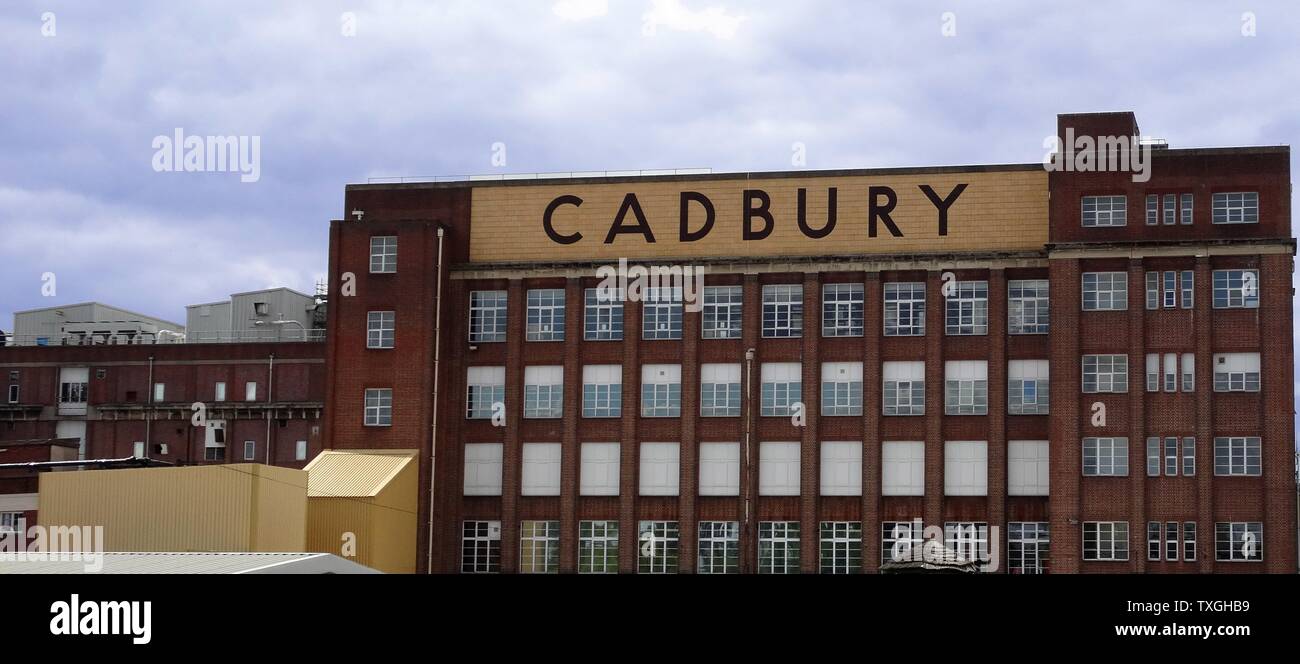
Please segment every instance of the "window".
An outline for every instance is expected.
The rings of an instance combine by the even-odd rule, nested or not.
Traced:
[[[1049,360],[1010,360],[1008,364],[1008,413],[1015,415],[1043,415],[1049,413]]]
[[[372,236],[370,240],[370,273],[392,273],[396,272],[397,248],[397,236]]]
[[[988,537],[988,525],[984,522],[945,522],[944,527],[944,544],[946,549],[956,554],[959,559],[965,561],[976,561],[982,563],[981,571],[987,571],[985,566],[990,560]]]
[[[1128,476],[1128,439],[1117,437],[1089,437],[1083,439],[1083,476]]]
[[[1215,526],[1215,542],[1216,560],[1228,562],[1260,562],[1263,558],[1262,522],[1217,522]]]
[[[523,443],[522,450],[521,494],[525,496],[560,496],[561,443]]]
[[[258,397],[257,396],[258,387],[256,381],[247,381],[245,385],[245,401],[256,401]]]
[[[1258,392],[1260,388],[1260,353],[1225,353],[1214,355],[1214,392],[1230,392],[1234,391],[1251,392]]]
[[[1149,271],[1145,273],[1146,295],[1146,309],[1153,310],[1160,308],[1180,308],[1189,309],[1193,307],[1194,301],[1194,271],[1189,270],[1181,271]]]
[[[923,441],[885,441],[882,445],[882,496],[924,496],[925,449]]]
[[[680,384],[681,366],[676,364],[647,364],[642,366],[642,401],[641,416],[646,417],[680,417],[681,386]]]
[[[524,520],[520,522],[520,557],[519,564],[521,573],[557,573],[559,553],[559,521]]]
[[[1127,393],[1127,355],[1084,355],[1083,360],[1083,393]]]
[[[702,329],[702,337],[707,339],[722,338],[740,338],[742,329],[743,290],[742,286],[706,286],[703,290]]]
[[[1219,476],[1256,476],[1261,474],[1261,437],[1215,437],[1214,442],[1215,468],[1214,475]]]
[[[153,402],[157,403],[165,401],[165,383],[155,383],[153,387]]]
[[[701,442],[699,446],[699,466],[698,491],[700,496],[739,496],[740,460],[740,444],[736,442]]]
[[[821,455],[819,471],[820,479],[820,496],[860,496],[862,492],[862,443],[858,441],[823,441],[821,445]]]
[[[1193,204],[1194,198],[1192,193],[1184,193],[1180,195],[1180,219],[1179,223],[1183,225],[1193,225]]]
[[[254,314],[257,316],[265,316],[269,315],[269,304],[266,302],[253,302]]]
[[[1228,193],[1214,193],[1212,199],[1212,224],[1222,224],[1259,223],[1258,192],[1230,192]]]
[[[1008,280],[1008,334],[1046,334],[1049,330],[1049,280]]]
[[[1196,443],[1194,437],[1179,437],[1175,436],[1163,437],[1152,436],[1146,439],[1147,469],[1148,476],[1179,476],[1181,467],[1181,475],[1192,477],[1195,473],[1195,453]]]
[[[761,442],[759,452],[759,496],[796,496],[800,494],[800,442]]]
[[[306,460],[307,452],[307,440],[299,440],[295,442],[295,453],[294,457],[295,461],[301,461]]]
[[[19,403],[20,390],[20,386],[16,384],[12,384],[8,386],[8,404],[15,404]]]
[[[797,338],[802,336],[803,315],[802,286],[797,284],[763,285],[762,298],[762,334],[763,338],[788,337]]]
[[[1193,270],[1184,270],[1180,272],[1180,285],[1181,293],[1180,304],[1181,308],[1188,309],[1193,308],[1194,302],[1194,285],[1195,279]]]
[[[1146,357],[1146,387],[1148,392],[1156,392],[1162,390],[1166,392],[1193,392],[1195,385],[1195,357],[1193,353],[1170,353],[1161,354],[1157,353],[1148,353]],[[1179,369],[1181,359],[1181,373]]]
[[[507,291],[470,291],[470,322],[469,343],[500,342],[506,341],[507,327]]]
[[[500,571],[500,548],[501,526],[500,521],[464,521],[462,533],[462,573],[495,573]]]
[[[1163,198],[1163,223],[1166,225],[1174,225],[1176,222],[1176,202],[1177,198],[1175,194],[1165,194]]]
[[[224,402],[226,399],[226,382],[217,382],[214,386],[214,400],[218,402]]]
[[[886,361],[883,365],[883,415],[923,415],[925,411],[925,366],[923,361],[902,362]]]
[[[145,445],[143,441],[135,441],[133,444],[133,457],[137,459],[146,457],[145,450]],[[245,454],[245,459],[247,460],[252,458],[250,451],[246,449]],[[247,443],[251,443],[253,441],[247,441]]]
[[[667,443],[640,443],[640,461],[639,494],[645,496],[653,495],[668,496],[675,496],[679,494],[680,458],[680,444],[675,442]]]
[[[681,287],[665,288],[652,287],[645,289],[642,311],[642,340],[673,340],[682,338],[683,313],[682,292]]]
[[[987,361],[945,361],[945,415],[987,415]]]
[[[392,388],[374,388],[365,390],[364,407],[364,426],[391,426]]]
[[[620,487],[620,444],[616,442],[586,442],[581,444],[580,453],[580,496],[618,496]]]
[[[583,395],[582,416],[588,418],[603,418],[620,417],[622,396],[621,385],[623,369],[621,365],[584,365],[583,370]]]
[[[864,286],[860,283],[838,283],[823,285],[822,331],[823,337],[863,337],[864,305]]]
[[[526,297],[527,305],[526,320],[527,326],[526,341],[563,341],[565,331],[565,291],[561,289],[529,289]]]
[[[1197,552],[1197,523],[1189,521],[1183,523],[1183,556],[1185,561],[1191,562],[1196,560]]]
[[[701,521],[698,525],[698,563],[697,572],[701,574],[734,574],[739,572],[739,524],[734,521]]]
[[[373,311],[367,313],[367,348],[376,349],[390,349],[394,347],[395,311]]]
[[[1147,561],[1159,561],[1161,558],[1161,523],[1152,521],[1147,523]]]
[[[797,363],[763,363],[761,367],[761,399],[760,416],[769,416],[788,417],[792,415],[792,405],[801,401],[801,365]]]
[[[759,526],[759,574],[797,574],[800,570],[800,525],[798,521],[760,521]]]
[[[250,461],[255,459],[256,447],[255,441],[247,440],[244,443],[244,447],[243,460]],[[141,451],[143,454],[143,444],[141,444]]]
[[[1083,196],[1082,201],[1082,227],[1118,227],[1126,225],[1126,208],[1127,202],[1125,196]]]
[[[946,299],[945,312],[946,310],[945,329],[947,335],[987,335],[988,291],[986,281],[956,282],[956,291]]]
[[[740,415],[741,384],[740,380],[741,364],[702,364],[700,370],[701,382],[700,405],[702,417],[736,417]]]
[[[861,362],[827,362],[822,364],[821,415],[826,416],[860,416],[862,412],[862,386],[863,366]]]
[[[1195,388],[1195,355],[1192,353],[1183,353],[1181,356],[1181,390],[1184,392],[1192,392]]]
[[[1047,573],[1050,549],[1049,524],[1045,522],[1008,522],[1008,571],[1012,574],[1040,574]]]
[[[81,379],[89,373],[76,372],[76,376],[69,381],[66,376],[61,379],[59,401],[60,404],[84,404],[87,402],[88,386],[88,381]]]
[[[624,297],[622,289],[596,288],[587,288],[584,292],[584,339],[589,341],[606,340],[621,340],[623,336],[623,316],[624,310],[623,301]]]
[[[944,452],[944,493],[948,496],[986,496],[988,491],[987,454],[987,441],[946,441]]]
[[[1084,522],[1083,527],[1083,560],[1088,561],[1128,561],[1128,522]]]
[[[1159,225],[1159,196],[1154,194],[1150,194],[1146,196],[1146,209],[1145,224],[1149,226]]]
[[[1155,310],[1159,308],[1160,304],[1160,272],[1149,271],[1145,273],[1145,308],[1148,310]]]
[[[888,521],[882,522],[882,534],[881,563],[908,561],[920,556],[924,545],[923,534],[923,526],[920,519],[909,521]]]
[[[1049,442],[1045,440],[1010,440],[1008,444],[1007,460],[1008,468],[1008,496],[1048,496],[1050,477],[1049,452]]]
[[[1117,310],[1127,310],[1127,272],[1087,272],[1082,275],[1082,306],[1084,311]]]
[[[1235,270],[1216,270],[1212,272],[1213,284],[1213,308],[1259,308],[1258,270]]]
[[[679,542],[679,525],[677,521],[639,521],[638,572],[644,574],[669,574],[676,573],[678,568]]]
[[[579,573],[592,574],[612,574],[618,572],[619,546],[619,525],[617,521],[579,521]]]
[[[1164,271],[1162,274],[1163,294],[1163,308],[1175,308],[1177,305],[1177,272],[1173,271]]]
[[[210,420],[205,428],[205,441],[204,458],[208,461],[221,461],[225,459],[225,450],[226,446],[225,437],[225,422],[218,420]]]
[[[467,369],[467,419],[489,419],[493,417],[494,404],[505,402],[505,368],[501,366],[472,366]]]
[[[1165,525],[1165,559],[1168,561],[1177,561],[1179,556],[1179,526],[1177,522],[1167,522]]]
[[[563,407],[563,366],[526,366],[524,372],[525,389],[524,396],[524,417],[530,419],[553,419],[562,417]]]
[[[884,336],[923,336],[925,332],[925,311],[926,303],[925,284],[921,282],[884,283],[883,293],[884,299]]]
[[[5,512],[0,512],[0,534],[25,532],[25,517],[23,512],[13,511],[7,511]]]
[[[824,521],[820,524],[820,573],[825,574],[860,574],[862,561],[861,522],[833,521]]]

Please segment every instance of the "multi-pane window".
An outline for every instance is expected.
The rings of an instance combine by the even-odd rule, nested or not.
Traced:
[[[1126,393],[1128,389],[1127,377],[1128,371],[1128,365],[1127,355],[1085,355],[1082,360],[1083,370],[1082,383],[1082,389],[1084,393]]]
[[[1164,225],[1174,225],[1176,222],[1176,202],[1177,198],[1175,194],[1165,194],[1163,197],[1163,221]]]
[[[698,491],[700,496],[739,496],[740,474],[740,444],[736,442],[700,442],[699,447],[699,474]]]
[[[1019,415],[1034,415],[1049,414],[1049,360],[1013,360],[1008,362],[1008,413]]]
[[[563,366],[558,366],[525,366],[524,417],[531,419],[550,419],[562,417],[563,395]]]
[[[621,340],[623,336],[623,315],[624,309],[622,288],[587,288],[584,292],[584,339],[589,341],[606,340]]]
[[[475,366],[467,368],[466,419],[490,419],[493,415],[493,404],[505,402],[505,368],[500,366]]]
[[[925,491],[925,441],[883,441],[881,452],[881,494],[887,496],[922,496]]]
[[[1012,574],[1041,574],[1048,572],[1050,545],[1049,526],[1048,522],[1008,522],[1008,571]]]
[[[1155,194],[1150,194],[1146,196],[1145,225],[1151,226],[1159,224],[1159,196]]]
[[[1148,271],[1145,275],[1145,305],[1147,310],[1179,308],[1190,309],[1194,303],[1194,271],[1189,270],[1181,271]]]
[[[1165,525],[1165,559],[1168,561],[1177,561],[1179,557],[1179,527],[1177,522],[1167,522]]]
[[[1147,523],[1147,560],[1152,561],[1159,561],[1161,558],[1161,540],[1162,530],[1160,522],[1151,521]]]
[[[862,557],[862,529],[861,522],[837,521],[822,521],[819,528],[820,560],[820,573],[825,574],[856,574],[861,571]]]
[[[524,496],[559,496],[561,491],[561,467],[562,443],[522,443],[520,493]]]
[[[985,335],[988,331],[988,292],[987,281],[964,281],[955,283],[955,292],[946,298],[945,309],[945,330],[947,335]]]
[[[802,284],[772,284],[763,286],[762,297],[762,337],[769,338],[789,337],[796,338],[802,336],[803,314],[803,303]]]
[[[557,573],[559,554],[559,521],[525,520],[520,522],[520,553],[519,568],[521,573]]]
[[[1227,192],[1225,193],[1215,193],[1212,198],[1212,224],[1218,224],[1258,223],[1259,219],[1258,192]]]
[[[1085,437],[1083,441],[1083,476],[1128,476],[1128,439],[1121,437]]]
[[[1083,522],[1083,559],[1087,561],[1127,561],[1129,556],[1128,547],[1128,522]]]
[[[1197,523],[1189,521],[1183,523],[1183,554],[1184,560],[1190,562],[1196,560],[1197,554]]]
[[[583,442],[580,447],[579,488],[579,496],[618,496],[620,487],[621,445],[617,442]]]
[[[679,523],[675,521],[640,521],[638,528],[638,572],[645,574],[671,574],[677,572],[679,551]]]
[[[1180,219],[1179,223],[1183,225],[1193,225],[1193,204],[1194,198],[1192,193],[1184,193],[1180,195]]]
[[[1082,306],[1084,311],[1115,310],[1127,310],[1127,272],[1087,272],[1082,275]]]
[[[470,343],[487,342],[501,342],[506,340],[507,314],[507,291],[470,291],[470,326],[469,339]]]
[[[944,496],[983,496],[988,494],[988,464],[987,441],[944,441]]]
[[[1194,476],[1196,468],[1196,441],[1194,437],[1179,437],[1175,436],[1161,437],[1152,436],[1146,439],[1147,469],[1148,476],[1158,476],[1162,474],[1169,476]]]
[[[1196,523],[1187,521],[1183,526],[1182,546],[1180,548],[1180,523],[1172,521],[1163,523],[1155,521],[1147,523],[1147,559],[1151,561],[1178,561],[1181,553],[1186,561],[1194,561],[1196,544]]]
[[[1162,195],[1150,194],[1146,196],[1146,225],[1159,225],[1163,219],[1163,225],[1191,225],[1193,221],[1193,206],[1194,196],[1190,193],[1175,194],[1171,193]]]
[[[863,447],[861,441],[823,441],[821,445],[820,464],[818,471],[820,478],[820,495],[825,496],[837,495],[844,496],[862,496],[862,453]]]
[[[862,283],[838,283],[823,285],[822,318],[822,334],[826,337],[863,336],[864,304],[864,288]]]
[[[1126,196],[1083,196],[1082,201],[1082,227],[1117,227],[1126,225]]]
[[[882,522],[882,530],[881,563],[909,561],[921,553],[924,543],[922,522],[918,519],[911,521],[888,521]]]
[[[760,415],[788,417],[792,414],[792,405],[801,401],[802,369],[800,363],[763,363],[761,370],[761,400]]]
[[[821,403],[821,415],[826,416],[857,416],[862,414],[862,394],[863,366],[861,362],[827,362],[822,364]]]
[[[1220,476],[1232,476],[1237,475],[1256,476],[1261,474],[1261,437],[1215,437],[1214,442],[1215,468],[1214,474]]]
[[[464,521],[462,533],[462,573],[495,573],[500,571],[501,537],[501,521]]]
[[[25,532],[24,526],[25,522],[24,512],[12,511],[0,512],[0,535],[14,533]]]
[[[1050,484],[1050,452],[1048,440],[1010,440],[1007,444],[1007,488],[1009,496],[1048,496]]]
[[[642,339],[647,340],[670,340],[682,338],[683,315],[683,296],[681,287],[652,287],[645,289],[642,306]]]
[[[364,426],[390,426],[392,418],[392,388],[372,388],[365,390],[364,399]]]
[[[701,521],[698,525],[698,563],[697,572],[701,574],[733,574],[739,572],[739,523],[734,521]]]
[[[1229,269],[1213,271],[1213,308],[1259,308],[1259,293],[1258,270]]]
[[[617,417],[621,416],[621,408],[622,394],[621,390],[622,372],[622,365],[584,365],[583,370],[583,417],[592,418]]]
[[[1166,354],[1150,353],[1146,355],[1146,388],[1148,392],[1164,391],[1169,392],[1193,392],[1195,387],[1195,355],[1191,353],[1164,353]]]
[[[705,417],[736,417],[740,415],[741,382],[740,378],[741,366],[737,364],[702,364],[700,371],[701,388],[700,393],[700,416]]]
[[[618,572],[619,542],[619,521],[606,520],[608,521],[579,521],[579,552],[578,569],[579,573],[596,574],[612,574]]]
[[[924,362],[918,361],[904,362],[888,361],[883,363],[883,415],[923,415],[925,411],[925,369]]]
[[[800,496],[800,442],[779,442],[763,441],[759,447],[759,496]]]
[[[372,311],[367,314],[367,348],[378,349],[390,349],[394,347],[395,322],[395,311]]]
[[[1263,560],[1262,522],[1217,522],[1215,526],[1215,552],[1217,561],[1234,562],[1257,562]]]
[[[701,314],[702,337],[707,339],[716,338],[740,338],[742,330],[743,290],[742,286],[706,286],[703,290],[703,306]]]
[[[529,289],[525,300],[527,304],[526,320],[527,326],[526,337],[527,341],[560,341],[564,339],[565,329],[565,291],[561,289]]]
[[[679,417],[681,401],[681,365],[648,364],[642,366],[642,399],[641,416],[646,417]]]
[[[800,570],[800,523],[796,521],[761,521],[759,525],[759,537],[758,570],[760,574],[797,574]]]
[[[945,415],[980,415],[987,414],[987,362],[982,360],[976,361],[945,361]]]
[[[988,533],[988,524],[983,522],[945,522],[944,527],[945,546],[947,550],[955,553],[960,560],[978,562],[986,565],[990,560]]]
[[[469,443],[464,446],[464,463],[463,496],[501,496],[503,481],[503,443]]]
[[[921,282],[902,282],[898,283],[886,283],[883,288],[884,308],[884,336],[923,336],[925,332],[925,313],[926,301],[925,284]]]
[[[1241,391],[1246,392],[1258,392],[1260,388],[1260,353],[1224,353],[1214,355],[1214,391],[1221,392]]]
[[[1008,280],[1008,334],[1046,334],[1049,330],[1049,281],[1045,279],[1039,280]]]
[[[397,248],[397,236],[373,236],[370,240],[370,273],[392,273],[396,271]]]

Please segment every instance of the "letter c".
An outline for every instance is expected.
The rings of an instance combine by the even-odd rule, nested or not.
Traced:
[[[543,224],[545,232],[553,242],[564,245],[572,244],[582,239],[582,234],[578,231],[568,235],[563,235],[557,232],[553,226],[552,219],[553,214],[560,205],[571,205],[578,207],[583,203],[583,199],[573,195],[562,195],[551,201],[546,208],[543,217]]]

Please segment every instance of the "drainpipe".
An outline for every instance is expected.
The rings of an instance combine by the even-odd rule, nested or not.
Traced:
[[[744,420],[745,424],[744,439],[744,473],[745,483],[742,530],[742,536],[748,537],[750,516],[750,493],[751,487],[750,476],[751,420],[752,398],[752,365],[755,354],[755,349],[751,348],[746,350],[745,357],[745,394],[744,399],[745,407]]]
[[[147,406],[145,415],[146,427],[146,432],[144,444],[145,448],[145,456],[148,457],[151,446],[151,424],[153,413],[153,396],[155,388],[153,379],[154,373],[154,355],[149,355],[148,360],[149,364],[148,367]]]
[[[266,400],[268,407],[266,414],[266,464],[271,466],[271,417],[272,413],[270,407],[272,399],[273,385],[274,353],[272,352],[269,357],[268,366],[268,383]]]
[[[440,227],[437,231],[438,244],[437,257],[437,274],[435,298],[435,323],[432,389],[432,419],[430,437],[429,466],[429,500],[427,532],[427,550],[426,573],[432,574],[434,512],[435,496],[435,469],[438,411],[438,392],[440,349],[440,333],[444,229]]]

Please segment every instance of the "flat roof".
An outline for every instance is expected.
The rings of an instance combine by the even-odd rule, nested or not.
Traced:
[[[14,560],[0,556],[0,574],[70,574],[91,573],[114,574],[182,574],[345,573],[370,574],[381,573],[376,570],[328,553],[286,552],[103,552],[101,569],[94,571],[92,560],[72,559],[36,560]],[[61,558],[63,554],[45,554],[51,558]]]
[[[100,306],[113,309],[146,319],[162,322],[177,327],[184,328],[184,325],[154,316],[148,315],[133,311],[114,305],[96,301],[84,302],[45,307],[13,312],[15,316],[25,314],[56,310],[75,307],[90,306]],[[74,322],[97,322],[95,321],[71,321]],[[115,322],[124,322],[122,321],[112,321]]]

